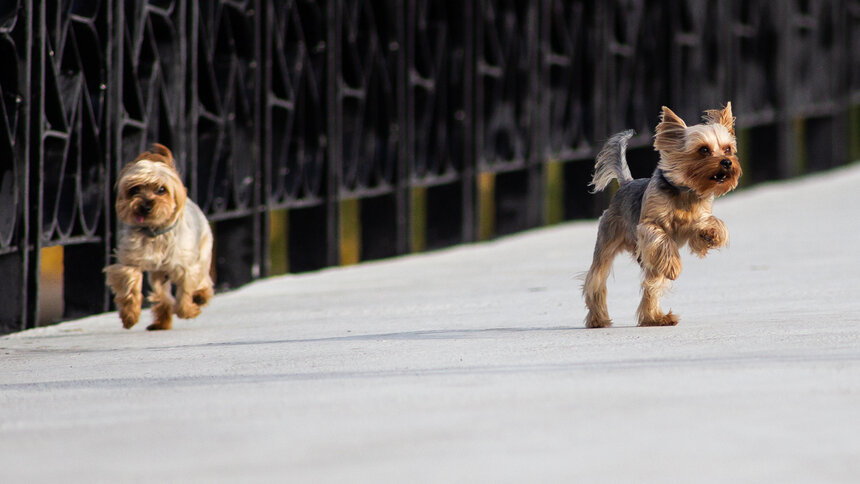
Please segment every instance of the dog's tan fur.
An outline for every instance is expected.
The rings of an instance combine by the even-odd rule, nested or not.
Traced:
[[[124,327],[128,329],[137,323],[141,314],[143,273],[147,271],[152,291],[148,299],[153,305],[154,322],[146,329],[153,330],[171,329],[173,313],[182,318],[195,318],[213,294],[213,283],[210,276],[213,239],[211,231],[203,213],[193,201],[187,199],[186,190],[176,170],[170,149],[155,143],[149,151],[145,151],[122,169],[117,184],[116,212],[123,225],[116,254],[118,262],[105,268],[107,283],[115,295],[115,301]],[[177,284],[176,299],[172,296],[171,283]]]
[[[722,110],[705,111],[703,124],[689,126],[666,106],[662,108],[661,120],[656,129],[654,148],[661,154],[657,168],[650,179],[633,180],[626,165],[624,150],[632,131],[618,134],[611,138],[598,157],[592,185],[599,192],[613,179],[618,179],[620,188],[600,220],[592,265],[586,276],[583,292],[588,310],[585,323],[588,328],[609,327],[611,323],[606,304],[606,282],[614,256],[626,250],[635,256],[643,271],[642,298],[637,312],[639,326],[669,326],[678,324],[678,315],[662,312],[659,300],[667,286],[680,275],[682,266],[679,249],[686,245],[699,257],[704,257],[709,250],[728,244],[728,232],[724,223],[711,214],[713,200],[736,187],[741,173],[734,130],[734,119],[729,102]]]

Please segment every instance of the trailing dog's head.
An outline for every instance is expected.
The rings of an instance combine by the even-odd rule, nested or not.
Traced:
[[[129,163],[122,169],[117,184],[116,212],[120,220],[127,225],[155,229],[171,226],[181,214],[186,202],[186,190],[175,168],[173,158],[169,149],[159,144],[154,144],[150,151],[144,151],[133,161]]]

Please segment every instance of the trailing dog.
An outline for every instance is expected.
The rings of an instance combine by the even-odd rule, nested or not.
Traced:
[[[213,294],[213,282],[210,276],[213,241],[212,233],[206,218],[200,208],[187,197],[186,190],[175,167],[170,149],[154,143],[149,151],[145,151],[122,169],[117,182],[116,213],[123,224],[116,254],[118,262],[105,268],[107,283],[113,292],[123,326],[128,329],[137,323],[141,315],[143,273],[147,272],[152,291],[148,298],[153,305],[154,321],[147,330],[166,330],[172,328],[172,314],[184,319],[197,317]],[[177,286],[175,300],[171,288],[172,282]]]

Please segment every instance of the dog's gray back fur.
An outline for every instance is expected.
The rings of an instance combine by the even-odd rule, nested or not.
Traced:
[[[625,131],[618,133],[609,138],[596,158],[594,175],[590,184],[592,188],[591,193],[596,193],[605,189],[613,179],[617,179],[620,187],[633,180],[626,161],[626,151],[629,139],[635,134],[634,130],[630,129]]]

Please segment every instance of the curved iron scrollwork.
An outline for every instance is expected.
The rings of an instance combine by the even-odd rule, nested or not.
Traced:
[[[185,37],[185,2],[136,3],[124,2],[119,4],[117,14],[122,26],[119,39],[121,68],[116,69],[117,83],[122,87],[119,99],[119,129],[115,165],[117,169],[133,159],[154,140],[172,148],[178,170],[189,180],[184,134],[184,116],[186,108],[186,92],[185,87],[187,56]]]
[[[408,49],[407,59],[409,100],[407,117],[411,142],[410,151],[415,154],[410,158],[411,169],[410,174],[414,183],[431,185],[457,179],[463,167],[465,151],[467,145],[465,88],[466,82],[466,34],[468,30],[465,3],[438,2],[431,0],[417,0],[411,7],[407,21]]]
[[[672,24],[677,26],[669,41],[669,68],[671,72],[669,77],[670,101],[672,106],[681,106],[677,112],[685,119],[698,119],[701,106],[720,106],[731,100],[721,98],[727,90],[732,73],[733,64],[730,60],[729,36],[725,35],[725,26],[730,24],[725,8],[725,3],[714,0],[685,0],[678,3],[669,13],[672,17]]]
[[[198,203],[210,219],[219,219],[234,213],[246,213],[253,209],[256,202],[257,156],[256,127],[258,81],[257,18],[253,2],[239,3],[211,0],[196,2],[192,16],[193,34],[196,44],[191,50],[192,67],[196,81],[191,123],[191,137],[196,176],[195,193]]]
[[[839,61],[843,53],[840,38],[842,17],[844,13],[835,2],[786,2],[787,14],[792,32],[788,32],[789,48],[793,55],[787,57],[789,73],[789,77],[792,81],[792,87],[788,91],[790,97],[788,102],[790,106],[796,106],[795,112],[816,115],[824,107],[827,112],[827,103],[839,103],[839,96],[845,76],[845,64]]]
[[[107,4],[74,3],[68,8],[56,4],[45,8],[45,56],[42,64],[44,97],[41,115],[41,147],[43,167],[41,182],[42,209],[41,238],[44,244],[59,243],[74,238],[81,240],[97,240],[99,236],[96,232],[102,219],[105,205],[107,136],[107,87],[109,31],[107,17]]]
[[[755,124],[773,121],[781,101],[778,96],[782,90],[779,61],[780,57],[780,19],[777,3],[764,0],[752,0],[750,1],[733,3],[731,7],[731,23],[734,37],[732,45],[731,56],[736,66],[733,70],[734,105],[741,106],[748,116],[756,118]]]
[[[399,91],[399,71],[402,39],[400,2],[392,1],[345,0],[339,3],[338,13],[339,17],[340,55],[337,74],[341,166],[340,179],[341,196],[346,197],[372,193],[376,194],[390,191],[396,183],[398,152],[401,135]]]
[[[27,38],[29,17],[28,12],[21,9],[14,2],[5,2],[0,9],[0,64],[3,68],[0,72],[0,132],[0,254],[21,250],[19,244],[23,237],[23,219],[26,215],[27,191],[24,185],[26,165],[28,111],[29,57]]]
[[[860,52],[860,0],[847,0],[847,9],[846,22],[848,31],[847,34],[848,43],[846,47],[846,51],[854,54],[848,55],[849,84],[848,90],[851,101],[855,104],[860,102],[860,57],[855,53]]]
[[[548,33],[541,42],[541,65],[546,87],[541,93],[541,103],[546,111],[543,134],[546,138],[543,148],[546,157],[562,160],[590,155],[597,130],[596,115],[603,108],[594,92],[597,75],[593,68],[597,53],[595,42],[595,27],[591,24],[594,17],[593,2],[579,1],[547,0],[542,30]]]
[[[325,180],[328,140],[328,101],[326,88],[329,74],[327,60],[328,49],[327,40],[328,31],[325,3],[308,0],[298,0],[293,2],[279,2],[267,4],[265,45],[267,62],[264,88],[266,121],[264,126],[267,149],[265,154],[268,202],[277,207],[312,205],[322,203],[326,194]]]
[[[529,128],[534,121],[534,110],[529,107],[536,104],[537,84],[533,81],[536,75],[537,3],[509,0],[481,0],[479,8],[476,34],[476,111],[478,115],[476,121],[477,141],[479,145],[479,163],[483,170],[490,171],[524,167],[531,149],[531,139]]]
[[[602,14],[605,43],[603,50],[607,71],[605,75],[605,95],[608,120],[606,134],[630,128],[637,130],[639,144],[649,144],[649,137],[661,105],[668,101],[668,40],[666,34],[667,6],[662,2],[647,0],[613,0],[600,7],[606,9]]]

